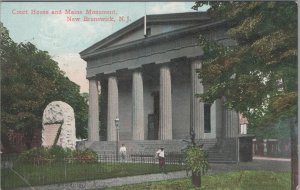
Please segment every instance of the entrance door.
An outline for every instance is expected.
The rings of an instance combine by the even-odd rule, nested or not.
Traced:
[[[148,114],[148,138],[146,139],[151,140],[155,140],[155,132],[154,127],[155,129],[154,125],[155,126],[154,114]]]
[[[158,140],[159,126],[159,92],[157,91],[152,93],[153,99],[153,114],[149,114],[148,117],[148,139],[151,140]]]

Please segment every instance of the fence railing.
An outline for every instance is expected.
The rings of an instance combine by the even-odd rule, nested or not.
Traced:
[[[137,163],[158,163],[158,159],[154,154],[140,153],[130,153],[132,154],[127,154],[123,157],[124,156],[120,155],[118,157],[114,154],[112,154],[98,155],[98,162],[118,162]],[[165,154],[165,160],[166,164],[182,164],[184,160],[184,157],[182,153],[177,153],[171,152],[173,153],[169,153]]]
[[[285,157],[289,158],[290,156],[290,149],[291,151],[290,142],[288,141],[281,141],[274,139],[266,139],[262,140],[253,140],[253,155],[256,156],[275,157]]]
[[[1,189],[11,189],[21,187],[39,186],[49,184],[54,184],[77,181],[84,181],[110,178],[126,176],[147,174],[148,173],[156,173],[160,172],[158,165],[158,160],[154,155],[139,153],[132,153],[122,157],[120,154],[118,158],[115,154],[98,155],[97,160],[80,160],[72,159],[50,160],[36,159],[29,163],[23,163],[18,161],[17,155],[12,156],[8,155],[2,155],[1,162]],[[184,160],[183,154],[179,153],[166,153],[166,172],[182,170],[185,168],[183,164]]]

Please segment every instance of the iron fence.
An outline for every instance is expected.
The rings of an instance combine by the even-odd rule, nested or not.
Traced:
[[[275,157],[279,157],[290,158],[291,152],[290,154],[291,148],[290,141],[286,140],[285,141],[281,141],[276,139],[269,139],[259,140],[255,139],[257,140],[253,140],[253,155],[256,156]]]
[[[29,163],[20,162],[17,155],[2,155],[1,162],[1,189],[12,189],[20,187],[41,186],[39,185],[56,184],[77,181],[84,181],[109,178],[156,173],[160,172],[158,165],[158,160],[154,155],[141,153],[132,153],[122,157],[121,155],[118,160],[115,154],[104,154],[98,155],[96,160],[85,159],[63,159],[59,160],[49,159],[36,159]],[[183,164],[184,158],[182,153],[168,153],[166,156],[166,171],[168,172],[181,170],[185,169]]]
[[[116,154],[104,154],[98,155],[98,162],[117,162],[136,163],[158,163],[158,159],[154,154],[140,153],[133,153],[129,154],[126,154],[123,159],[121,155],[120,154],[118,159],[115,155]],[[182,153],[178,153],[172,152],[173,153],[169,153],[165,154],[165,160],[166,164],[183,164],[184,158],[183,154]]]

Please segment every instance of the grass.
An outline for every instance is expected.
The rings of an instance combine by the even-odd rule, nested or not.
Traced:
[[[30,184],[34,186],[40,185],[62,183],[66,182],[79,181],[91,180],[96,179],[102,179],[118,177],[156,173],[160,172],[157,164],[153,163],[91,163],[77,164],[54,163],[50,164],[46,164],[37,166],[30,164],[24,165],[26,164],[18,165],[14,166],[14,171],[21,175],[24,180],[19,176],[9,169],[1,169],[1,185],[2,189],[7,189],[19,187],[24,187],[28,186],[25,181],[27,181]],[[180,165],[173,164],[166,167],[168,172],[182,170],[184,166]]]
[[[230,172],[221,174],[202,176],[202,188],[194,188],[191,182],[191,178],[187,178],[154,182],[143,183],[139,184],[122,186],[119,187],[105,188],[101,190],[153,190],[203,190],[291,190],[290,181],[290,173],[284,172],[255,171],[241,171],[239,172]]]

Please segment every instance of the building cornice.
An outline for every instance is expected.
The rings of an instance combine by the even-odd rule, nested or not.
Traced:
[[[169,40],[172,38],[182,35],[196,32],[205,30],[205,29],[217,27],[224,25],[227,22],[224,20],[219,20],[221,21],[210,22],[210,23],[198,25],[181,29],[176,30],[169,32],[157,35],[156,35],[141,39],[118,45],[101,49],[96,50],[91,52],[92,53],[87,53],[81,52],[80,54],[82,59],[86,60],[95,58],[102,55],[114,52],[115,51],[122,51],[127,49],[134,48],[141,46],[149,45],[156,42],[165,40]]]

